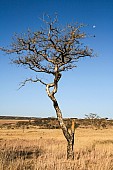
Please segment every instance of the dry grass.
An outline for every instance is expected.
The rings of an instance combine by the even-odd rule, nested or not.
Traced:
[[[1,149],[0,156],[0,170],[113,170],[113,148],[113,129],[98,130],[86,129],[77,129],[75,135],[75,144],[74,148],[75,152],[75,157],[74,161],[66,161],[66,142],[64,138],[61,130],[35,129],[26,129],[24,132],[20,129],[16,130],[16,129],[9,130],[3,129],[5,130],[0,130],[0,137],[1,135],[0,142]]]
[[[21,121],[22,122],[28,122],[30,121],[26,119],[24,120],[19,119],[21,120],[17,119],[18,120],[9,119],[0,119],[0,125],[5,124],[16,124],[16,123]],[[32,121],[32,120],[31,119],[31,121]]]

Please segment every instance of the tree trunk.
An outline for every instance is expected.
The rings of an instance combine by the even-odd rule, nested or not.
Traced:
[[[70,160],[74,160],[74,124],[73,123],[75,122],[72,122],[71,132],[69,133],[67,128],[66,125],[65,125],[63,120],[61,111],[58,105],[55,104],[54,107],[56,111],[57,117],[62,130],[65,137],[67,141],[67,159]]]
[[[74,144],[74,122],[72,122],[71,132],[69,132],[63,120],[62,113],[60,109],[57,101],[54,95],[56,93],[57,89],[57,84],[56,86],[52,83],[50,85],[49,83],[46,87],[46,90],[49,97],[52,101],[53,103],[54,108],[56,112],[57,118],[61,128],[65,137],[67,141],[67,159],[73,160],[74,158],[74,152],[73,148]],[[54,86],[54,88],[52,92],[50,92],[50,87],[53,87],[53,84]]]
[[[75,126],[75,122],[76,121],[72,120],[72,123],[70,135],[70,140],[66,141],[68,142],[67,145],[67,159],[74,160],[74,138]]]
[[[63,121],[63,118],[60,116],[62,115],[60,110],[59,109],[56,109],[54,110],[58,110],[57,111],[56,112],[57,116],[60,126],[67,141],[67,159],[70,160],[74,160],[74,132],[72,128],[70,133],[69,133],[67,128]],[[57,112],[58,111],[59,110],[59,112]],[[72,124],[73,126],[73,123]]]
[[[70,160],[74,160],[74,152],[73,148],[74,144],[72,140],[70,140],[69,142],[68,140],[67,147],[67,159]]]

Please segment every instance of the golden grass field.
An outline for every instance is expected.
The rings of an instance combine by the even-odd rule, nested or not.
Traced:
[[[0,129],[0,170],[113,170],[113,129],[96,130],[88,128],[87,129],[83,128],[77,128],[75,131],[75,143],[74,147],[75,157],[73,161],[66,160],[66,141],[60,129],[40,129],[32,127],[23,131],[23,129]]]

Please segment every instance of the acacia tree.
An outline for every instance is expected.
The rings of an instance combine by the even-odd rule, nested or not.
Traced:
[[[10,47],[6,49],[7,48],[0,48],[4,51],[9,54],[16,53],[17,57],[12,60],[13,63],[24,66],[33,71],[37,74],[35,79],[29,78],[25,80],[22,84],[23,87],[27,82],[38,82],[42,84],[46,87],[46,91],[48,96],[51,100],[53,102],[53,106],[56,112],[57,118],[64,135],[67,141],[67,159],[74,159],[74,153],[73,149],[74,141],[74,135],[73,129],[70,133],[63,120],[62,113],[57,100],[55,96],[58,90],[58,83],[62,76],[62,72],[68,71],[76,67],[77,67],[77,63],[80,59],[85,57],[87,56],[92,57],[93,51],[93,50],[88,48],[88,47],[83,45],[82,40],[87,37],[85,33],[81,31],[83,24],[67,24],[64,28],[60,27],[59,28],[57,17],[56,15],[53,19],[49,16],[47,16],[45,20],[43,17],[43,21],[45,25],[46,26],[35,32],[30,32],[32,31],[28,30],[27,34],[15,35],[14,40]],[[39,73],[42,74],[40,73],[47,75],[52,75],[53,79],[53,81],[49,83],[45,81],[41,78],[39,78]]]
[[[98,115],[94,113],[89,113],[91,114],[86,115],[88,114],[85,115],[86,119],[88,119],[93,129],[95,126],[96,129],[105,128],[106,128],[107,122],[107,118],[102,118],[98,116]]]

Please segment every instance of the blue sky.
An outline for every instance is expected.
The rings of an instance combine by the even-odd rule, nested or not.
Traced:
[[[113,0],[31,0],[0,0],[0,42],[0,46],[8,46],[12,41],[12,37],[16,31],[16,33],[26,32],[28,28],[32,29],[34,31],[40,29],[42,22],[38,19],[44,14],[42,13],[47,13],[52,16],[57,12],[60,25],[65,25],[66,23],[75,22],[83,23],[89,25],[84,29],[91,35],[96,35],[96,38],[89,38],[85,41],[85,45],[87,45],[94,49],[95,53],[97,53],[99,57],[91,58],[87,58],[82,60],[78,63],[78,67],[71,71],[64,73],[62,78],[59,84],[59,88],[58,93],[56,96],[58,100],[64,117],[79,117],[83,118],[85,114],[91,113],[95,113],[102,117],[106,117],[113,118],[113,46]],[[32,72],[21,67],[10,64],[10,55],[5,55],[0,51],[0,115],[30,116],[41,117],[45,117],[56,116],[52,104],[45,91],[45,87],[39,84],[27,84],[23,89],[17,90],[20,82],[32,75]],[[94,29],[93,26],[97,26]]]

